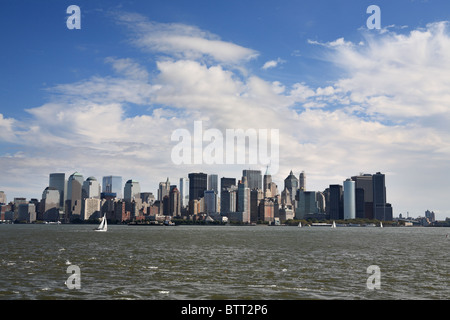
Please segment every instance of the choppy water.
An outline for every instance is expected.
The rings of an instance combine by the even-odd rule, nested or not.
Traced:
[[[172,227],[111,225],[106,233],[93,232],[93,225],[0,225],[0,299],[195,299],[284,299],[422,299],[445,300],[450,298],[449,248],[450,237],[448,228],[314,228],[251,226],[180,226]],[[64,284],[70,275],[66,272],[69,265],[77,265],[81,270],[80,289],[70,289]],[[380,289],[368,290],[366,283],[369,275],[366,268],[376,264],[381,270]]]

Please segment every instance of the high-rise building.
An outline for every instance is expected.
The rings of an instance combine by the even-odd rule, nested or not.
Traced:
[[[243,177],[246,177],[247,181],[247,186],[250,190],[254,189],[258,189],[262,190],[262,174],[260,170],[243,170]]]
[[[212,190],[216,192],[217,195],[219,193],[218,182],[218,175],[216,174],[211,174],[207,176],[208,183],[207,190]]]
[[[204,191],[207,190],[207,174],[203,173],[190,173],[189,175],[188,173],[189,183],[189,201],[195,200],[204,197]]]
[[[159,183],[158,196],[158,200],[162,201],[163,200],[165,196],[169,196],[170,190],[170,182],[168,176],[167,179],[165,182],[161,182]]]
[[[5,191],[0,191],[0,204],[6,204],[7,202],[7,198],[5,193],[3,192]]]
[[[91,176],[86,179],[87,180],[83,182],[82,191],[83,189],[83,198],[93,198],[100,199],[101,189],[101,187],[96,178]]]
[[[100,198],[85,198],[83,202],[83,219],[86,220],[93,219],[97,219],[101,217],[101,202]]]
[[[354,176],[350,178],[355,182],[355,196],[357,197],[356,212],[356,217],[361,218],[373,219],[373,189],[372,174],[361,174],[358,176]],[[361,203],[361,199],[362,193],[364,197],[363,199],[363,203]],[[362,189],[362,191],[357,191],[358,189]],[[363,210],[363,213],[360,211]]]
[[[328,218],[335,220],[343,219],[343,211],[342,190],[342,186],[340,185],[330,185],[329,190],[329,213],[330,217]]]
[[[386,200],[386,192],[385,179],[385,175],[378,172],[373,175],[373,213],[374,219],[385,221],[392,220],[393,213],[392,212],[392,208],[390,204]]]
[[[306,175],[304,171],[303,170],[300,174],[299,179],[299,189],[305,191],[306,191]]]
[[[238,188],[237,211],[239,214],[239,218],[237,219],[241,222],[247,223],[250,222],[250,189],[248,186],[246,176],[244,176],[242,180],[238,183]]]
[[[139,182],[131,179],[126,182],[126,183],[124,187],[124,199],[126,202],[130,202],[134,200],[140,199],[140,191],[141,193]]]
[[[172,216],[181,216],[181,198],[180,193],[177,187],[175,186],[174,186],[170,188],[169,197],[169,215]]]
[[[114,193],[116,194],[116,198],[121,199],[123,198],[123,192],[122,177],[120,176],[104,176],[103,179],[102,188],[102,192],[110,194]]]
[[[218,198],[217,193],[213,190],[206,190],[204,193],[204,197],[205,213],[209,215],[217,213],[219,208],[218,207]]]
[[[18,220],[28,222],[26,223],[31,223],[35,221],[36,221],[36,208],[35,204],[31,203],[20,203],[18,209]]]
[[[223,183],[221,187],[220,207],[220,211],[222,216],[227,216],[232,212],[236,212],[237,206],[237,187],[234,185],[228,186],[230,187],[223,188]]]
[[[350,179],[347,179],[347,180],[343,182],[343,201],[344,219],[355,219],[356,217],[356,205],[355,186],[355,182]]]
[[[289,192],[291,203],[294,204],[295,200],[295,196],[297,193],[297,189],[299,189],[299,182],[291,170],[289,176],[284,180],[285,190],[286,188]]]
[[[264,199],[264,194],[263,190],[259,189],[254,189],[250,190],[250,221],[252,222],[256,222],[259,220],[261,220],[259,216],[260,216],[259,211],[260,206],[260,202]]]
[[[82,219],[82,205],[83,207],[82,201],[83,197],[82,196],[82,187],[84,180],[83,176],[79,173],[75,172],[68,178],[67,187],[67,193],[65,211],[66,209],[66,219],[71,221],[74,219]]]
[[[59,190],[53,187],[48,187],[43,191],[41,205],[42,216],[45,221],[59,221],[60,198]]]
[[[180,192],[181,206],[183,207],[187,207],[189,203],[189,179],[187,178],[180,178]]]
[[[320,197],[323,196],[320,192],[310,191],[303,191],[300,189],[297,191],[298,205],[295,212],[295,219],[304,219],[308,215],[314,215],[322,213],[322,200],[319,204]]]
[[[60,198],[58,204],[59,202],[59,208],[63,210],[66,198],[67,184],[65,178],[65,173],[51,173],[49,176],[49,187],[54,188],[59,191],[59,196]]]

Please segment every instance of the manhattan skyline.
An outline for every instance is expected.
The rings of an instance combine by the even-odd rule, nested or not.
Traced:
[[[216,129],[225,135],[226,129],[279,130],[279,171],[271,178],[280,188],[291,170],[297,175],[305,170],[308,178],[307,190],[324,190],[329,184],[342,184],[347,178],[362,173],[384,172],[389,190],[389,202],[395,206],[395,215],[421,216],[427,210],[435,211],[437,220],[450,216],[448,201],[450,174],[450,100],[447,90],[450,79],[450,3],[443,1],[285,1],[281,3],[272,1],[48,1],[41,3],[20,0],[2,3],[0,31],[4,44],[0,57],[0,163],[1,169],[0,188],[11,201],[14,197],[39,198],[48,182],[48,172],[82,173],[86,177],[120,176],[140,182],[141,190],[155,193],[161,181],[177,181],[189,172],[217,173],[221,177],[240,178],[235,173],[247,169],[266,171],[266,165],[237,164],[229,165],[198,164],[176,165],[171,158],[171,150],[176,144],[170,137],[177,128],[193,132],[194,121],[202,121],[204,129]],[[65,11],[72,4],[81,8],[81,30],[69,30],[65,24],[69,16]],[[366,11],[371,4],[381,7],[381,29],[368,30],[366,22],[370,15]]]

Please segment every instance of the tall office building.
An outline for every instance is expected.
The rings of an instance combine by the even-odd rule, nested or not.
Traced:
[[[296,193],[297,195],[297,190],[299,187],[299,182],[291,170],[289,175],[284,181],[285,189],[287,189],[289,191],[291,203],[294,204],[295,198]]]
[[[60,191],[53,187],[48,187],[43,191],[41,205],[42,216],[45,221],[59,221],[60,197]]]
[[[183,207],[187,207],[189,203],[189,179],[187,178],[180,178],[180,190],[179,188],[180,193],[181,205]]]
[[[330,185],[329,190],[329,211],[330,219],[336,220],[343,219],[343,212],[342,191],[342,186],[340,185]]]
[[[244,176],[242,180],[238,183],[238,186],[237,213],[239,213],[239,217],[240,218],[236,219],[242,222],[250,222],[250,189],[248,186],[246,176]]]
[[[82,219],[82,208],[83,204],[82,202],[83,198],[82,193],[82,187],[84,180],[83,176],[79,173],[75,172],[68,178],[67,187],[66,208],[65,206],[66,214],[66,219],[72,220],[75,219]]]
[[[54,188],[59,191],[59,198],[60,196],[59,203],[59,207],[60,209],[64,209],[64,205],[66,196],[66,190],[67,186],[65,178],[65,173],[51,173],[49,176],[49,187]]]
[[[357,217],[362,218],[373,219],[373,178],[371,174],[359,174],[361,175],[351,177],[352,180],[355,181],[355,194],[357,198],[357,202],[356,215]],[[363,203],[361,203],[361,196],[363,196]],[[362,189],[362,191],[360,190],[357,189]]]
[[[304,171],[303,170],[300,174],[299,179],[299,189],[303,191],[306,191],[306,175]]]
[[[250,190],[254,189],[258,189],[262,190],[262,174],[260,170],[243,170],[243,177],[246,177],[247,182],[247,186]]]
[[[0,204],[6,204],[7,202],[7,198],[5,193],[3,192],[5,191],[0,191]]]
[[[116,194],[116,198],[121,199],[123,198],[123,192],[122,177],[120,176],[104,176],[102,182],[102,192],[107,193],[114,193]]]
[[[83,182],[83,188],[82,186],[83,192],[83,198],[93,198],[100,199],[101,189],[100,185],[97,180],[96,178],[91,176],[86,179],[87,180]]]
[[[251,190],[250,191],[250,221],[252,222],[256,222],[261,219],[260,218],[260,214],[259,209],[261,200],[265,199],[264,198],[264,194],[263,190],[259,189],[253,189]]]
[[[206,190],[204,193],[204,197],[205,213],[209,215],[218,212],[218,197],[216,191],[212,190]]]
[[[385,221],[388,220],[392,220],[392,208],[390,204],[386,200],[386,192],[385,179],[385,175],[378,172],[373,175],[373,213],[374,219]]]
[[[347,179],[347,180],[343,182],[343,201],[344,219],[355,219],[356,217],[356,205],[355,186],[355,182],[350,179]]]
[[[168,176],[165,182],[161,182],[159,183],[158,196],[157,200],[163,201],[163,200],[165,196],[169,196],[170,190],[170,182]]]
[[[217,194],[219,193],[218,180],[218,175],[216,174],[211,174],[207,176],[208,184],[207,190],[214,190]]]
[[[298,205],[295,212],[295,219],[304,219],[308,215],[314,215],[322,213],[321,202],[324,201],[319,202],[320,198],[324,196],[320,192],[310,191],[303,191],[300,189],[297,191]]]
[[[203,173],[190,173],[189,175],[188,173],[189,183],[189,201],[197,200],[197,199],[205,197],[204,196],[204,191],[207,190],[207,174]]]
[[[224,189],[221,187],[222,188],[220,200],[220,211],[222,216],[227,216],[231,213],[236,212],[237,208],[237,187],[233,185]]]
[[[169,210],[168,214],[171,216],[181,216],[181,198],[180,193],[177,187],[173,185],[170,189],[169,196]]]
[[[133,200],[140,199],[140,191],[141,193],[139,182],[138,182],[131,179],[127,181],[124,187],[124,199],[126,202],[130,202]]]

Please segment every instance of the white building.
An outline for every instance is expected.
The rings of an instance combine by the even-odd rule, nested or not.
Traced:
[[[344,219],[355,219],[356,217],[356,210],[355,189],[355,182],[350,179],[347,179],[347,180],[343,182],[344,191],[343,192],[343,203],[344,215]]]

